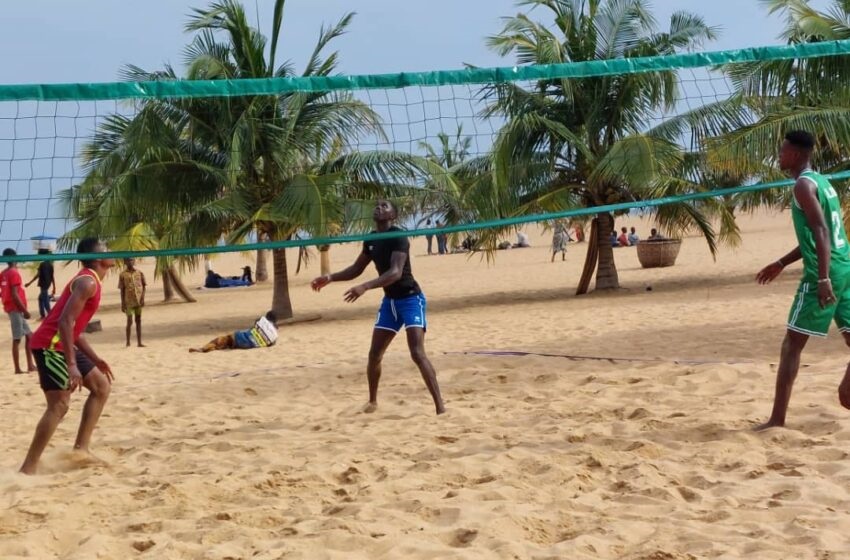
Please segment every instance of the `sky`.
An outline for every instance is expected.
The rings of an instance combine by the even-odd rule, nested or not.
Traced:
[[[4,1],[0,52],[4,52],[0,83],[110,82],[118,80],[118,68],[130,63],[152,70],[169,61],[179,68],[182,48],[191,37],[182,30],[191,8],[208,6],[205,0],[86,0],[80,3],[61,0]],[[281,52],[302,68],[323,23],[335,22],[347,11],[357,12],[349,33],[335,42],[342,55],[341,71],[348,74],[379,73],[460,68],[465,62],[481,66],[506,66],[512,63],[487,50],[483,39],[501,29],[500,17],[514,15],[520,10],[512,0],[288,0],[285,10]],[[652,5],[660,26],[668,22],[671,13],[682,10],[700,13],[709,24],[721,27],[720,39],[706,46],[707,51],[777,44],[782,22],[780,16],[767,16],[759,0],[653,0]],[[261,27],[269,32],[273,0],[244,0],[252,22],[256,21],[258,7]],[[825,1],[814,1],[813,5],[823,5]]]

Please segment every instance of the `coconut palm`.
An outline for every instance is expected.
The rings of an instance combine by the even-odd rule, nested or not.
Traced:
[[[88,181],[107,191],[130,185],[157,185],[152,190],[129,190],[130,202],[142,222],[149,223],[170,215],[166,240],[188,246],[211,243],[222,237],[234,244],[251,237],[274,241],[291,239],[297,232],[322,236],[336,229],[365,227],[365,223],[351,221],[362,214],[358,200],[399,191],[413,178],[417,166],[411,157],[389,152],[358,152],[353,148],[362,136],[383,138],[379,115],[347,92],[299,92],[207,98],[145,99],[135,117],[125,119],[123,131],[146,130],[148,135],[109,136],[111,123],[106,122],[88,150],[91,171]],[[258,29],[249,25],[243,6],[232,0],[224,0],[194,11],[185,29],[197,34],[184,53],[188,80],[228,80],[293,76],[292,63],[276,64],[278,39],[282,25],[284,0],[275,2],[270,46]],[[346,30],[353,16],[349,13],[333,26],[324,28],[301,76],[324,76],[336,72],[338,53],[323,54],[328,44]],[[274,282],[272,308],[280,318],[292,317],[285,250],[273,250]],[[128,80],[181,80],[171,66],[152,73],[131,65],[123,73]],[[186,168],[203,175],[202,180],[178,171]]]
[[[737,98],[748,107],[750,118],[748,124],[708,142],[711,165],[718,169],[763,179],[779,178],[774,165],[776,154],[785,132],[792,129],[805,129],[815,134],[819,143],[814,162],[823,172],[836,172],[850,169],[850,56],[832,56],[732,65],[726,70],[737,90]],[[787,19],[782,36],[790,45],[850,38],[850,1],[834,0],[825,11],[817,11],[805,0],[762,0],[770,13],[782,13]],[[788,206],[790,190],[786,190],[746,197],[750,204],[764,203],[782,207]]]
[[[658,194],[689,191],[695,186],[680,175],[687,155],[674,139],[647,129],[647,123],[661,112],[672,110],[677,98],[677,75],[671,70],[576,79],[541,80],[526,88],[514,83],[496,84],[483,92],[490,104],[483,116],[507,118],[493,149],[494,183],[490,199],[505,212],[512,197],[522,199],[526,210],[560,210],[575,206],[587,207],[639,200]],[[546,11],[548,22],[535,21],[527,13],[506,19],[502,32],[488,39],[489,46],[503,56],[514,54],[518,64],[546,64],[672,54],[715,38],[717,32],[699,16],[682,11],[672,15],[667,32],[657,32],[655,21],[645,0],[521,0],[518,5]],[[608,235],[613,229],[613,215],[603,212],[596,215],[586,259],[585,273],[577,291],[584,294],[597,264],[596,289],[620,286]],[[715,247],[705,207],[691,205],[661,210],[679,216],[668,223],[682,227],[697,227]]]
[[[179,130],[159,111],[160,106],[153,104],[144,107],[133,117],[117,114],[106,117],[91,140],[82,148],[81,159],[87,178],[80,184],[59,194],[67,214],[75,219],[77,225],[59,240],[60,247],[71,248],[77,239],[87,236],[96,236],[108,241],[112,249],[140,251],[164,248],[185,247],[187,243],[210,244],[215,241],[214,235],[206,234],[201,238],[188,240],[182,227],[186,216],[200,200],[211,199],[224,177],[223,160],[220,155],[185,140]],[[180,280],[178,269],[193,269],[198,262],[193,255],[157,258],[156,274],[163,277],[166,301],[173,298],[173,288],[187,301],[195,301]]]
[[[490,176],[489,157],[470,157],[472,137],[463,135],[463,126],[459,124],[453,137],[442,131],[436,135],[436,143],[419,142],[419,149],[424,153],[429,166],[427,179],[420,197],[417,210],[424,218],[430,218],[435,222],[442,221],[446,226],[481,221],[483,217],[474,198],[480,193],[487,190]],[[457,244],[457,234],[452,234],[450,246]]]

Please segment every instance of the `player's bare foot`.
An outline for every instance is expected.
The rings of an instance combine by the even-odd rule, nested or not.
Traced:
[[[436,408],[436,414],[439,415],[444,414],[446,410],[445,411],[445,407],[441,402]]]
[[[141,348],[147,347],[146,346],[146,345],[139,343],[137,346]]]
[[[91,453],[88,449],[84,449],[74,448],[69,457],[70,460],[77,466],[97,466],[106,465],[107,462]]]
[[[781,422],[773,420],[770,420],[767,422],[759,425],[753,428],[753,431],[758,432],[764,431],[768,429],[780,427],[784,427],[784,422]]]
[[[378,406],[377,402],[371,402],[367,403],[362,410],[362,412],[367,413],[373,413],[377,410]]]
[[[25,371],[18,369],[16,371],[15,369],[15,374],[22,374],[26,373]]]
[[[37,470],[35,467],[31,467],[24,465],[19,470],[20,473],[31,476],[37,474]]]
[[[130,347],[131,345],[128,341],[125,346],[126,347]]]

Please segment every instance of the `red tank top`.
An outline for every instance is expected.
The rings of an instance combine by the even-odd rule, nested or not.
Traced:
[[[73,329],[73,338],[75,343],[99,307],[101,296],[101,282],[96,272],[85,267],[65,286],[59,300],[32,336],[31,345],[32,349],[48,349],[62,351],[63,349],[58,332],[59,321],[66,305],[71,295],[71,289],[75,281],[83,276],[90,276],[96,280],[96,291],[85,303],[83,309],[77,317]]]

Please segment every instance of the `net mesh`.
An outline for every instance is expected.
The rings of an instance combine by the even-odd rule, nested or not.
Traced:
[[[721,105],[743,95],[748,84],[740,77],[770,63],[838,60],[850,54],[850,41],[554,65],[371,76],[342,76],[224,81],[155,80],[121,83],[0,86],[0,244],[16,249],[27,261],[60,257],[32,254],[40,246],[58,244],[60,251],[73,248],[78,237],[96,235],[108,240],[115,256],[183,255],[348,242],[397,234],[371,234],[371,207],[376,197],[389,197],[404,209],[406,235],[473,232],[479,238],[520,224],[675,205],[761,191],[788,184],[775,175],[740,162],[741,154],[715,146],[710,174],[698,164],[708,159],[711,134],[737,119],[748,126],[760,118],[756,106],[739,103],[733,113]],[[529,112],[529,92],[589,94],[588,83],[607,84],[637,76],[670,83],[665,103],[651,103],[616,118],[640,120],[623,124],[619,150],[608,150],[602,163],[579,146],[595,141],[570,125],[574,115],[559,113],[559,107]],[[666,160],[678,165],[680,181],[658,179]],[[597,176],[579,176],[576,168],[594,158]],[[646,187],[625,192],[619,185],[625,177]],[[586,116],[582,122],[611,118],[617,107],[602,107],[612,113]],[[610,185],[589,194],[580,181]],[[670,227],[681,225],[681,212],[667,217]],[[835,168],[832,177],[846,179],[843,169]]]

